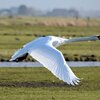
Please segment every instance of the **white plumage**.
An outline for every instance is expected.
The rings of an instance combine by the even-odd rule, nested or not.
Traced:
[[[68,84],[71,85],[78,85],[80,81],[79,81],[80,79],[75,75],[67,64],[62,53],[54,47],[57,47],[61,45],[62,44],[69,43],[69,42],[86,41],[92,41],[100,39],[100,36],[85,37],[81,38],[66,39],[58,37],[52,36],[47,36],[45,37],[41,37],[28,43],[25,45],[14,54],[10,60],[10,61],[17,60],[22,57],[26,56],[27,52],[29,54],[35,59],[41,63],[45,67],[50,71],[57,77],[61,80],[62,80]]]

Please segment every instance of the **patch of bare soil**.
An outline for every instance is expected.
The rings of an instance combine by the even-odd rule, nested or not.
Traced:
[[[59,82],[60,83],[56,82],[1,82],[0,85],[0,87],[64,87],[68,86],[67,83]]]

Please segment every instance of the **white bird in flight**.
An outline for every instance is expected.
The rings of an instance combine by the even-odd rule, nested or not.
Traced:
[[[67,39],[54,36],[51,36],[41,37],[26,44],[20,49],[16,52],[15,53],[11,58],[10,61],[19,61],[26,58],[28,54],[32,56],[35,59],[41,63],[45,67],[55,75],[56,77],[70,85],[73,85],[74,86],[79,84],[80,80],[72,71],[68,65],[67,64],[62,53],[62,51],[61,53],[58,49],[54,48],[57,47],[61,45],[62,44],[64,44],[72,42],[87,41],[91,41],[100,40],[100,35],[96,36],[84,37],[77,38]]]

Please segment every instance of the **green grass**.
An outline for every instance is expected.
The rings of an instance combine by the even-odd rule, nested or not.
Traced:
[[[98,67],[91,68],[91,67],[89,68],[72,68],[75,74],[81,78],[83,78],[79,86],[73,87],[66,85],[59,86],[53,85],[51,87],[47,86],[45,86],[45,83],[53,83],[57,83],[62,84],[63,82],[59,80],[46,69],[44,68],[0,68],[0,84],[8,84],[9,83],[10,85],[6,86],[5,85],[3,86],[0,85],[0,100],[42,100],[40,99],[47,100],[74,100],[72,99],[77,100],[99,100],[100,96],[100,68]],[[40,82],[44,83],[44,84],[41,85],[43,86],[39,86],[35,87],[33,85],[29,86],[25,85],[19,86],[18,87],[15,83],[23,83],[21,82],[28,83],[33,82],[42,83]],[[12,84],[14,84],[16,85],[11,85]]]
[[[96,67],[92,68],[72,68],[72,69],[76,75],[83,79],[81,81],[80,85],[75,87],[71,87],[67,85],[63,85],[62,86],[63,82],[59,80],[46,69],[44,68],[0,68],[0,100],[42,100],[40,99],[47,100],[95,100],[99,100],[100,98],[100,69],[99,67]],[[79,25],[74,26],[70,26],[70,25],[66,26],[61,23],[69,23],[73,21],[77,21],[74,19],[68,18],[43,18],[17,17],[12,18],[4,17],[0,17],[0,59],[10,59],[10,57],[18,48],[22,47],[22,45],[42,35],[66,36],[66,38],[73,37],[81,37],[85,36],[96,35],[100,33],[100,19],[91,19],[89,23],[93,25],[86,26],[88,25],[78,26]],[[91,55],[95,55],[96,59],[100,62],[100,41],[95,41],[97,42],[89,42],[73,43],[62,46],[57,49],[59,49],[63,52],[64,56],[68,56],[73,58],[74,55],[78,56]],[[83,22],[87,23],[87,19],[79,19],[77,22],[82,24]],[[51,87],[45,85],[45,84],[49,84],[47,83],[53,84]],[[45,21],[48,25],[43,25]],[[92,24],[95,23],[99,25],[94,25]],[[27,84],[32,84],[28,87]],[[34,83],[37,84],[36,86],[33,85]],[[40,86],[41,85],[38,86],[38,84],[43,84]],[[58,86],[54,84],[60,84]]]

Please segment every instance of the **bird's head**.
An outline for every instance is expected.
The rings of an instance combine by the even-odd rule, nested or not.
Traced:
[[[100,41],[100,35],[97,35],[97,37]]]

